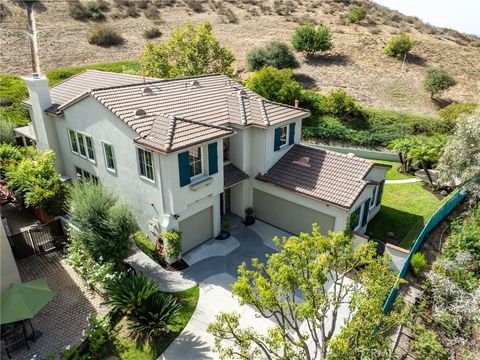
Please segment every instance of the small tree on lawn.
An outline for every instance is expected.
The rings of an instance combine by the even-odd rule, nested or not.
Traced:
[[[316,27],[312,25],[304,25],[295,29],[294,33],[292,37],[292,42],[293,48],[297,51],[305,53],[308,56],[313,56],[317,53],[327,51],[333,48],[333,43],[331,37],[331,31],[328,26],[324,26]]]
[[[459,117],[457,121],[455,133],[450,138],[439,160],[437,169],[440,173],[440,182],[453,184],[457,182],[463,183],[467,183],[467,187],[476,198],[480,197],[480,185],[478,182],[480,178],[480,110],[478,110],[468,116]]]
[[[431,68],[427,70],[423,79],[423,86],[425,91],[429,92],[432,99],[436,95],[441,93],[451,87],[456,85],[457,81],[444,69],[440,68]]]
[[[293,79],[293,72],[289,69],[278,69],[270,66],[261,69],[251,75],[246,83],[246,87],[260,95],[270,100],[291,105],[293,105],[295,100],[300,99],[302,89],[298,82]]]
[[[438,161],[440,155],[440,151],[437,147],[433,147],[431,143],[427,143],[421,144],[412,148],[409,155],[414,165],[419,165],[424,171],[432,187],[435,187],[431,174],[428,168],[434,162]]]
[[[166,78],[170,78],[218,73],[222,73],[228,76],[233,76],[233,63],[235,58],[232,52],[227,48],[220,45],[213,32],[211,25],[207,20],[195,26],[190,22],[186,24],[183,28],[176,27],[169,38],[157,44],[150,42],[147,43],[142,55],[142,62],[147,76]]]
[[[385,53],[389,56],[394,57],[401,60],[411,49],[413,45],[413,42],[409,35],[405,34],[400,34],[400,35],[392,37],[389,42],[385,48]]]
[[[417,146],[418,142],[417,138],[412,137],[410,138],[404,138],[396,139],[391,142],[388,147],[398,153],[399,157],[403,170],[403,171],[408,172],[410,171],[411,163],[410,151],[416,146]]]
[[[297,68],[299,65],[294,55],[291,51],[286,43],[277,41],[273,41],[260,48],[254,49],[247,54],[247,64],[250,71],[258,70],[267,66],[272,66],[278,69],[289,68]]]
[[[303,233],[299,236],[273,240],[281,250],[269,257],[266,265],[256,259],[252,259],[253,270],[248,270],[245,263],[238,268],[239,276],[231,290],[242,305],[250,305],[264,318],[276,321],[265,335],[252,328],[243,328],[239,326],[240,315],[235,313],[221,313],[213,324],[209,324],[209,331],[215,336],[215,350],[220,353],[220,358],[259,359],[324,359],[331,355],[335,359],[350,359],[361,358],[365,352],[387,355],[390,341],[382,334],[399,321],[396,311],[386,317],[381,309],[391,286],[395,283],[396,275],[389,270],[389,256],[377,258],[374,244],[363,244],[354,250],[353,239],[341,232],[325,236],[320,234],[318,226],[314,225],[312,234]],[[343,320],[342,333],[334,339],[334,334],[342,322],[339,315],[345,312],[349,315]]]
[[[100,263],[112,261],[117,265],[121,263],[128,254],[130,238],[137,229],[137,224],[133,213],[127,205],[119,203],[118,196],[102,184],[96,184],[92,182],[84,182],[82,183],[76,183],[72,188],[70,206],[70,214],[74,223],[78,229],[73,230],[76,238],[80,239],[91,257],[96,261]]]

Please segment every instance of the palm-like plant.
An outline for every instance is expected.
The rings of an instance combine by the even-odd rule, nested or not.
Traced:
[[[432,147],[428,145],[422,145],[415,148],[411,150],[411,154],[410,154],[413,164],[421,166],[425,173],[432,187],[435,187],[433,180],[430,173],[428,169],[429,164],[438,160],[439,156],[438,149]]]
[[[410,170],[410,166],[411,160],[409,157],[410,152],[414,147],[418,145],[418,142],[416,138],[411,137],[407,138],[396,139],[390,143],[388,147],[398,153],[401,164],[404,171],[407,172]]]
[[[161,290],[157,282],[153,279],[147,277],[141,273],[135,273],[129,276],[123,274],[112,279],[105,284],[104,289],[109,300],[104,303],[112,307],[112,311],[127,314],[141,307],[145,301],[154,295],[160,293]]]
[[[132,311],[128,318],[132,324],[129,328],[147,339],[161,335],[172,322],[174,317],[179,313],[181,306],[174,296],[158,292],[145,299],[140,307]]]

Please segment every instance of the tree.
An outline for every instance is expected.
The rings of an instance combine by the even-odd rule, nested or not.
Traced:
[[[445,69],[439,68],[428,68],[423,79],[423,86],[425,90],[430,93],[431,97],[438,94],[457,84],[457,82]]]
[[[89,254],[96,262],[103,263],[112,261],[118,266],[126,257],[129,250],[130,238],[137,229],[137,225],[134,215],[128,206],[120,203],[117,195],[103,185],[90,182],[84,182],[82,183],[76,183],[71,189],[70,214],[73,222],[77,228],[73,230],[74,236],[80,240]]]
[[[413,42],[409,35],[405,34],[401,34],[398,36],[393,36],[385,48],[385,53],[389,56],[394,57],[398,59],[403,59],[406,54],[410,51],[413,45]]]
[[[331,37],[331,29],[327,26],[314,27],[313,25],[304,25],[296,28],[292,37],[292,42],[293,48],[297,51],[303,52],[308,56],[314,56],[318,52],[328,51],[333,48],[333,45]]]
[[[480,176],[480,110],[476,110],[473,114],[458,118],[455,132],[450,138],[439,160],[437,168],[440,174],[439,182],[450,184],[460,183],[466,184],[471,193],[475,197],[480,197],[480,186],[479,182]]]
[[[419,144],[411,149],[409,157],[411,158],[413,165],[419,165],[424,171],[432,187],[436,187],[431,176],[429,169],[428,169],[430,165],[438,160],[440,155],[441,149],[437,146],[433,146],[433,142],[419,142]]]
[[[233,53],[227,48],[220,45],[213,32],[211,25],[207,20],[195,26],[190,22],[186,24],[183,28],[176,27],[169,38],[157,44],[148,41],[143,52],[141,61],[144,67],[147,76],[167,78],[181,77],[217,73],[222,73],[228,76],[233,76],[233,63],[235,59]]]
[[[323,113],[335,116],[340,118],[344,120],[349,120],[359,115],[359,110],[357,106],[353,97],[348,96],[344,90],[337,90],[332,92],[328,95],[323,98],[321,102],[321,106]]]
[[[13,166],[9,166],[5,175],[7,184],[17,195],[21,195],[24,199],[26,207],[44,208],[50,215],[58,215],[64,212],[64,204],[67,194],[67,187],[62,181],[55,167],[55,155],[53,151],[49,150],[29,158],[25,158]]]
[[[269,100],[287,104],[293,105],[295,100],[300,99],[302,87],[293,78],[293,72],[289,69],[278,69],[268,66],[253,73],[246,82],[246,87]]]
[[[417,138],[413,137],[403,138],[396,139],[391,142],[388,147],[389,148],[397,152],[404,172],[410,172],[411,162],[410,152],[416,145],[417,147],[418,142]]]
[[[273,41],[260,48],[254,49],[247,54],[247,66],[250,71],[255,71],[267,66],[272,66],[278,69],[291,68],[297,68],[299,65],[293,54],[286,43],[277,41]]]
[[[389,349],[388,339],[382,334],[397,321],[396,315],[384,315],[382,307],[391,286],[395,283],[396,277],[389,269],[389,256],[377,257],[374,245],[365,243],[354,249],[353,238],[341,232],[331,233],[327,236],[320,234],[318,226],[314,224],[312,234],[302,233],[298,236],[274,240],[280,251],[271,255],[265,265],[256,259],[252,260],[252,271],[244,263],[238,268],[239,275],[231,290],[241,305],[250,305],[264,318],[270,318],[276,322],[265,335],[251,328],[239,328],[239,314],[220,313],[214,323],[209,325],[209,331],[215,336],[215,350],[220,353],[220,358],[265,359],[325,359],[330,354],[335,354],[335,359],[358,358],[363,350],[385,355]],[[342,334],[333,340],[333,336],[341,321],[340,312],[348,313],[344,322]],[[356,344],[360,346],[351,349]],[[351,357],[353,352],[357,357]]]

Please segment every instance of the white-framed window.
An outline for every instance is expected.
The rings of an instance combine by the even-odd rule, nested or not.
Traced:
[[[153,153],[150,151],[139,148],[137,148],[138,155],[139,169],[140,176],[150,180],[154,182]]]
[[[69,129],[68,131],[69,133],[69,137],[70,141],[71,149],[73,153],[78,154],[78,144],[76,134],[77,133],[73,130]]]
[[[87,156],[89,160],[94,161],[95,161],[95,154],[93,145],[93,141],[91,137],[85,135],[86,144],[87,152]]]
[[[115,161],[113,146],[111,144],[104,142],[102,142],[103,149],[105,162],[106,169],[112,172],[116,172],[116,168]]]
[[[371,198],[370,207],[369,207],[370,209],[374,208],[376,203],[375,200],[376,196],[377,188],[375,185],[372,191],[372,195]]]
[[[287,125],[280,128],[280,147],[281,147],[288,144],[289,127]]]
[[[203,174],[202,148],[201,147],[197,147],[197,148],[189,150],[189,160],[190,178],[194,178],[195,177]]]
[[[93,143],[93,141],[91,137],[83,133],[70,129],[68,130],[70,142],[72,152],[85,158],[88,158],[90,161],[95,162],[95,153]]]
[[[90,181],[90,180],[96,183],[98,183],[98,177],[95,175],[77,166],[75,166],[75,170],[77,178],[80,181]]]

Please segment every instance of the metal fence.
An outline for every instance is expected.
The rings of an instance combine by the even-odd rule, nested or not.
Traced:
[[[399,274],[399,278],[405,278],[410,265],[412,256],[420,249],[424,241],[431,231],[435,229],[438,225],[465,197],[466,193],[460,189],[452,195],[452,197],[445,202],[440,209],[437,210],[429,220],[416,239],[407,257]],[[383,308],[384,313],[386,314],[390,311],[397,296],[399,290],[398,285],[392,288]]]

